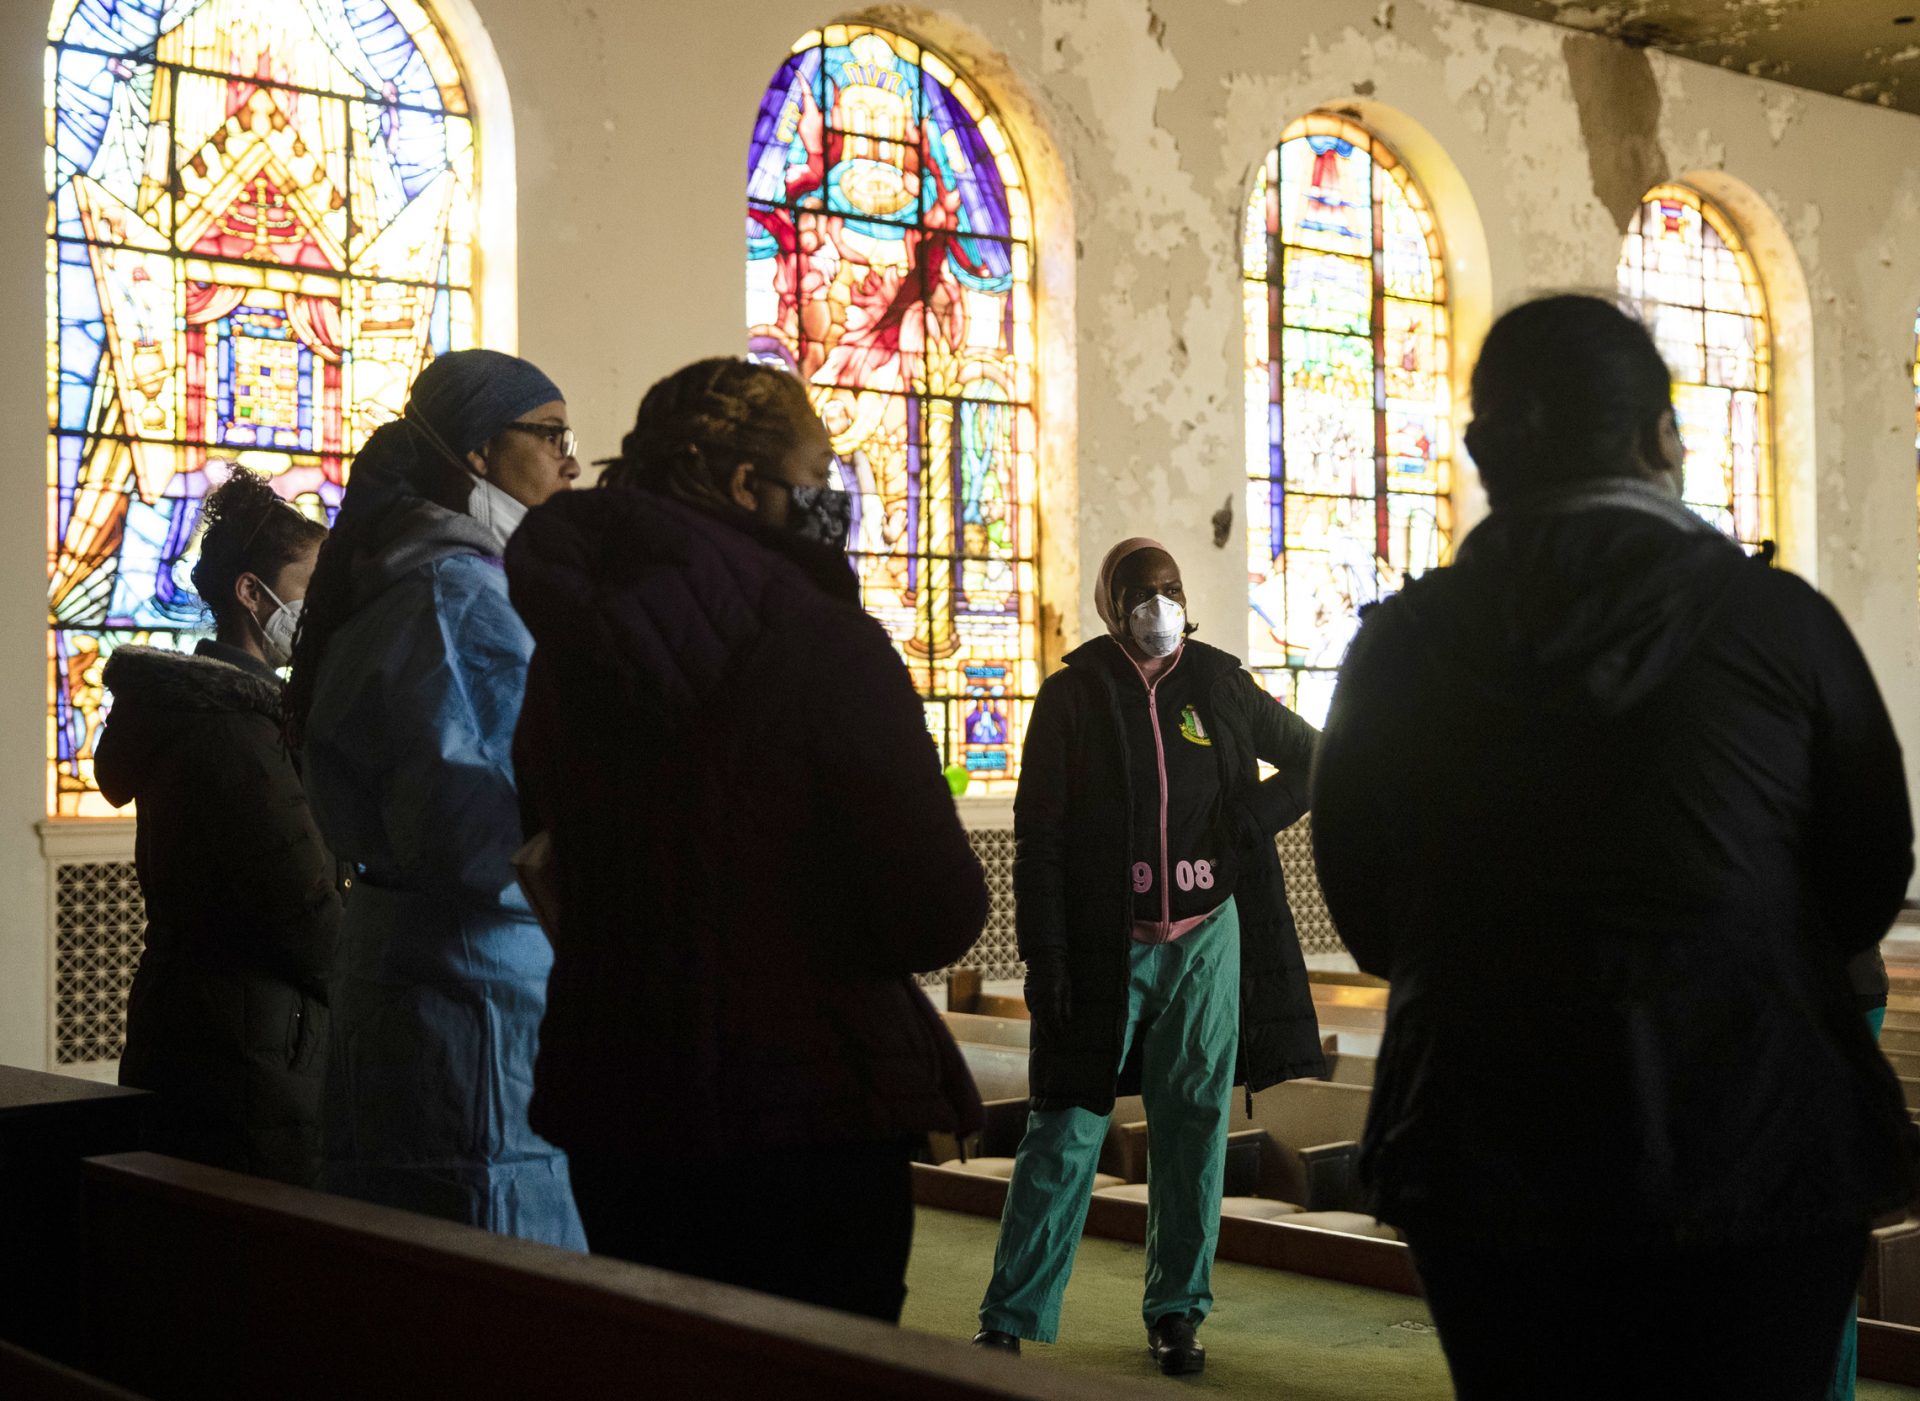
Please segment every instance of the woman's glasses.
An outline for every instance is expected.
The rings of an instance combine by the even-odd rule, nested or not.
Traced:
[[[516,421],[505,424],[502,429],[532,434],[543,438],[552,446],[556,448],[562,458],[574,457],[577,446],[577,435],[570,426],[546,423]]]

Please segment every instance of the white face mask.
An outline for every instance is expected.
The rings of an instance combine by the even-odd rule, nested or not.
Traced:
[[[1164,595],[1157,596],[1133,610],[1129,618],[1129,631],[1136,644],[1150,658],[1160,658],[1170,655],[1183,640],[1186,618],[1183,607]]]
[[[276,669],[290,665],[295,634],[304,605],[304,598],[284,602],[261,580],[260,587],[277,606],[264,624],[260,624],[268,664]]]
[[[512,496],[486,479],[475,476],[475,486],[469,498],[468,513],[473,520],[491,535],[499,551],[503,553],[509,539],[524,519],[528,508]]]

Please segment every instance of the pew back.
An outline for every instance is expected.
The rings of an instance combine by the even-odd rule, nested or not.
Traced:
[[[972,1350],[962,1341],[924,1336],[762,1295],[146,1154],[126,1154],[87,1162],[86,1298],[92,1371],[157,1399],[273,1396],[287,1401],[347,1397],[557,1398],[623,1395],[923,1398],[927,1401],[1150,1396],[1134,1384],[1088,1380]]]

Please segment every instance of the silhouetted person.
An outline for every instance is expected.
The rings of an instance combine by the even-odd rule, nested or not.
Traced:
[[[1600,299],[1561,295],[1518,307],[1493,327],[1473,376],[1470,447],[1493,506],[1456,559],[1370,612],[1344,666],[1314,774],[1314,841],[1321,880],[1337,927],[1363,968],[1392,981],[1389,1011],[1361,1164],[1378,1212],[1408,1237],[1462,1397],[1822,1397],[1862,1263],[1870,1218],[1912,1197],[1915,1131],[1854,999],[1846,964],[1888,930],[1912,870],[1912,833],[1900,751],[1868,666],[1834,608],[1802,580],[1748,556],[1685,509],[1668,373],[1646,329]]]
[[[283,501],[263,478],[238,469],[206,498],[194,585],[215,621],[216,634],[190,654],[128,645],[113,651],[103,677],[115,703],[95,761],[102,793],[117,807],[138,800],[136,862],[147,915],[145,945],[130,997],[121,1083],[154,1091],[151,1147],[176,1156],[307,1186],[318,1178],[322,1087],[328,1047],[328,982],[335,960],[340,912],[336,867],[320,838],[280,730],[281,668],[326,528]]]
[[[1077,649],[1039,691],[1027,735],[1015,806],[1017,927],[1032,1021],[1031,1110],[1005,1203],[993,1275],[980,1308],[976,1345],[1018,1352],[1020,1339],[1052,1343],[1117,1092],[1143,1095],[1152,1163],[1143,1317],[1153,1358],[1168,1375],[1201,1371],[1206,1354],[1195,1333],[1210,1311],[1232,1089],[1325,1073],[1313,1006],[1273,837],[1303,815],[1315,730],[1262,690],[1234,657],[1188,638],[1183,581],[1175,559],[1154,541],[1134,538],[1114,546],[1101,566],[1094,599],[1109,632]],[[1262,760],[1278,770],[1261,782]]]
[[[530,830],[550,834],[557,895],[555,961],[531,1108],[537,1129],[568,1150],[588,1239],[595,1252],[897,1322],[913,1224],[910,1163],[930,1130],[961,1134],[979,1126],[980,1104],[955,1044],[909,974],[946,966],[974,944],[987,918],[988,894],[925,727],[923,705],[882,627],[864,613],[844,548],[852,503],[829,485],[832,448],[799,380],[767,365],[721,358],[691,365],[650,388],[602,488],[559,499],[532,513],[507,555],[512,597],[538,642],[515,748]]]
[[[289,689],[289,722],[302,747],[315,816],[334,851],[357,872],[346,900],[326,1122],[326,1182],[340,1193],[563,1246],[585,1247],[562,1155],[528,1128],[527,1104],[552,952],[510,864],[521,839],[510,748],[533,642],[509,602],[500,556],[526,509],[565,489],[579,470],[560,390],[531,363],[493,351],[469,350],[438,357],[417,377],[403,418],[378,428],[356,458],[341,510],[312,580]]]

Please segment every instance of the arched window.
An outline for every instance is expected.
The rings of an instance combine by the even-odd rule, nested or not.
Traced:
[[[1001,120],[949,61],[904,36],[864,25],[835,25],[802,37],[771,83],[754,129],[748,175],[747,316],[751,354],[800,374],[833,438],[842,481],[857,503],[851,545],[866,608],[888,628],[927,704],[929,725],[948,763],[962,765],[986,793],[1011,787],[1028,703],[1038,685],[1032,219],[1022,168]]]
[[[1648,324],[1674,377],[1674,405],[1686,456],[1684,494],[1687,505],[1717,528],[1750,549],[1776,537],[1775,480],[1772,444],[1771,377],[1772,338],[1765,294],[1757,269],[1729,219],[1715,204],[1690,187],[1664,183],[1645,195],[1628,231],[1617,273],[1621,303]]]
[[[432,354],[473,344],[474,146],[465,86],[448,44],[417,0],[207,0],[191,6],[152,0],[59,0],[49,30],[50,243],[49,284],[50,811],[59,816],[110,813],[92,782],[92,753],[106,714],[101,667],[118,644],[188,647],[207,619],[189,579],[200,500],[235,462],[268,474],[284,498],[317,518],[338,507],[347,462],[373,428],[400,412],[410,380]]]
[[[1452,528],[1450,336],[1444,266],[1436,223],[1412,175],[1379,139],[1350,120],[1319,112],[1292,124],[1261,168],[1247,207],[1244,240],[1251,666],[1271,692],[1316,724],[1324,720],[1338,667],[1356,628],[1359,609],[1448,558]]]

